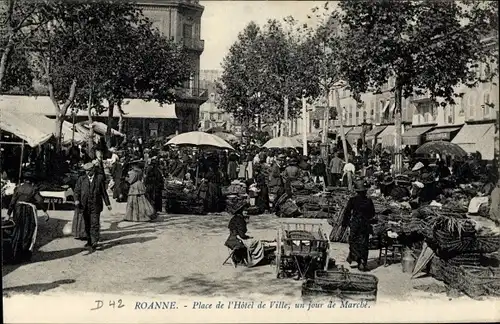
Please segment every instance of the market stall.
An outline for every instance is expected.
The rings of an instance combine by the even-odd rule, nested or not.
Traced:
[[[167,212],[187,214],[202,214],[206,213],[204,206],[203,192],[206,190],[208,185],[206,179],[199,183],[198,182],[199,167],[197,163],[196,175],[194,181],[183,179],[166,179],[165,188],[165,196],[167,203]],[[183,133],[173,137],[165,144],[170,146],[174,145],[182,147],[190,147],[199,150],[210,148],[234,150],[231,145],[216,135],[195,131],[193,132]]]

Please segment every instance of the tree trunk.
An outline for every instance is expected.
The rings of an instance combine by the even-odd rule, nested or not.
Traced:
[[[400,83],[398,76],[396,79],[395,102],[395,124],[396,132],[395,136],[394,163],[394,170],[395,174],[401,173],[403,164],[402,157],[402,152],[401,148],[402,144],[402,87]]]
[[[113,102],[110,102],[109,104],[108,111],[107,126],[105,140],[106,138],[106,143],[109,149],[110,146],[111,148],[111,133],[113,124],[114,110],[114,106],[115,106]]]
[[[87,146],[88,144],[87,152],[89,156],[89,157],[93,159],[95,157],[94,154],[93,148],[94,144],[94,132],[92,124],[93,122],[91,112],[91,108],[89,104],[88,111],[88,116],[89,134],[88,141]]]
[[[55,130],[54,134],[56,141],[56,147],[60,148],[62,145],[62,128],[64,120],[64,116],[63,116],[59,114],[59,115],[56,116],[55,126]]]
[[[285,96],[284,99],[284,132],[283,136],[289,136],[288,130],[289,132],[288,125],[289,127],[289,122],[288,117],[289,119],[288,112],[288,105],[289,101],[287,96]]]
[[[120,115],[119,116],[118,127],[118,131],[123,134],[123,126],[124,120],[123,115],[123,111],[121,107],[121,105],[119,102],[118,106]]]
[[[343,109],[340,108],[341,106],[340,98],[338,89],[335,89],[335,95],[337,103],[337,109],[339,109],[340,113],[341,114],[338,114],[340,122],[340,132],[342,143],[344,155],[345,162],[346,164],[349,162],[349,158],[346,140],[343,125]],[[352,191],[352,178],[350,174],[350,173],[347,174],[348,182],[348,189]]]
[[[3,88],[3,80],[7,70],[7,65],[9,56],[14,46],[13,35],[10,35],[8,42],[3,51],[2,56],[0,60],[0,90],[4,89]]]

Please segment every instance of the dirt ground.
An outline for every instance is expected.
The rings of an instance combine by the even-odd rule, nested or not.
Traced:
[[[253,294],[264,296],[280,295],[293,298],[300,298],[302,282],[292,279],[277,279],[274,265],[266,265],[249,269],[244,267],[234,268],[230,265],[221,265],[228,255],[228,250],[223,244],[228,235],[227,224],[230,218],[229,214],[198,216],[161,214],[157,223],[138,223],[122,222],[125,204],[114,204],[112,212],[104,211],[101,217],[102,250],[89,255],[87,250],[83,248],[84,242],[76,240],[72,237],[63,235],[63,227],[72,221],[73,211],[50,211],[51,218],[47,223],[41,216],[36,250],[31,263],[15,266],[7,265],[3,267],[3,281],[4,297],[19,294],[36,294],[64,292],[163,294],[186,296],[202,296],[247,297]],[[378,277],[378,300],[447,299],[443,284],[429,277],[410,280],[410,274],[402,272],[401,264],[394,264],[387,267],[377,265],[378,251],[371,251],[369,264],[374,269],[370,272]],[[250,235],[263,240],[275,240],[279,219],[273,215],[251,216],[249,227]],[[348,249],[347,244],[332,243],[330,256],[339,264],[348,267],[344,262]],[[325,221],[324,225],[328,234],[331,228]]]

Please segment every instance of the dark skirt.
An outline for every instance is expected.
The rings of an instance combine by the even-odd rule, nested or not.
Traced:
[[[121,179],[116,182],[115,181],[115,185],[113,189],[113,198],[118,202],[126,202],[127,200],[128,193],[130,186],[128,182],[123,179]]]
[[[80,209],[76,208],[74,212],[74,215],[72,225],[72,233],[76,240],[77,239],[82,240],[86,240],[87,236],[85,228],[85,223],[83,215],[83,213]]]
[[[11,248],[11,255],[12,261],[16,263],[30,260],[36,239],[37,229],[37,218],[36,209],[30,204],[18,203],[14,209],[13,218],[15,225],[12,233]]]
[[[366,263],[368,259],[369,249],[369,239],[370,231],[368,226],[351,226],[350,230],[349,243],[349,253],[348,260]]]

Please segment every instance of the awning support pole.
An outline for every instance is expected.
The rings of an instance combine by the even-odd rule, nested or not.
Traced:
[[[24,143],[24,139],[21,146],[21,151],[20,164],[19,171],[18,184],[20,184],[21,180],[22,172],[23,160],[24,152],[24,148],[25,144]]]

